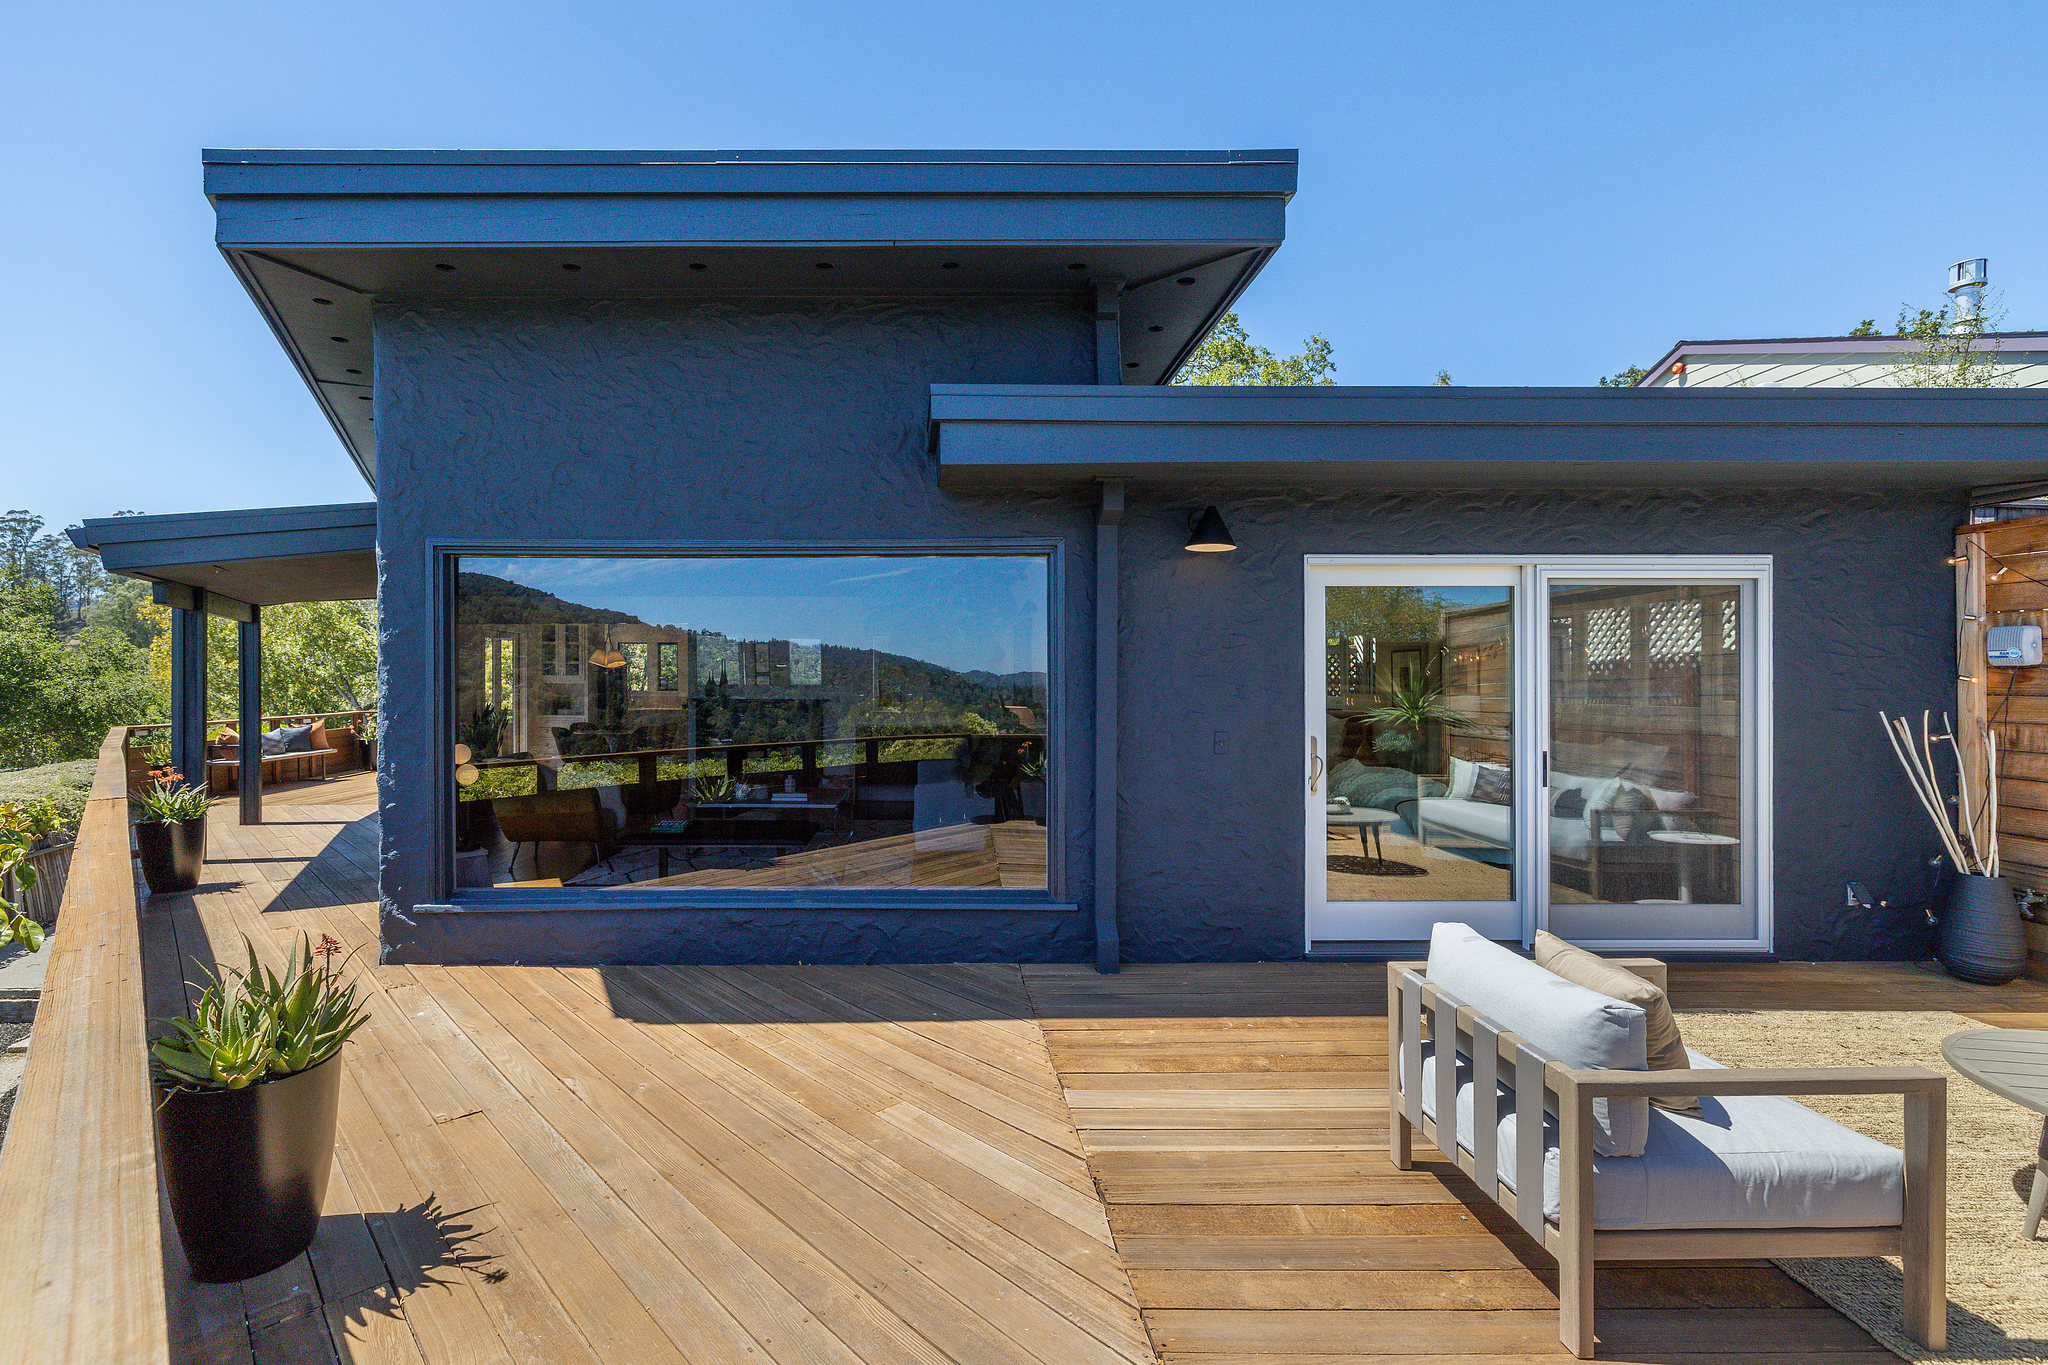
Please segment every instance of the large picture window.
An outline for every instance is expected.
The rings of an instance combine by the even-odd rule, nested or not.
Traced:
[[[905,555],[621,557],[463,556],[457,565],[453,620],[456,881],[465,888],[556,886],[692,891],[714,888],[1047,888],[1048,560],[1044,555]]]

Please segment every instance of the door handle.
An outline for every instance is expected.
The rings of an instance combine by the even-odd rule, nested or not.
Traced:
[[[1316,737],[1310,736],[1309,740],[1311,761],[1310,776],[1310,790],[1313,795],[1317,790],[1318,784],[1323,768],[1323,762],[1319,755]]]

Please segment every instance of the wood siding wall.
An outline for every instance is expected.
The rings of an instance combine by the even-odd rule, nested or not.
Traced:
[[[1983,791],[1986,729],[1995,736],[2000,780],[1998,832],[2002,871],[2019,886],[2048,893],[2048,667],[2014,668],[1989,666],[1985,651],[1985,630],[1995,624],[2048,624],[2048,515],[1961,527],[1957,534],[1958,680],[1957,734],[1963,742],[1965,772],[1973,793]],[[2048,981],[2048,923],[2028,925],[2031,953],[2027,975]]]

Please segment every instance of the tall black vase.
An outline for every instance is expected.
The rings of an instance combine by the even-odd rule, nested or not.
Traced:
[[[162,1098],[155,1117],[165,1182],[178,1233],[194,1279],[210,1284],[247,1279],[281,1266],[308,1249],[317,1231],[332,1164],[341,1064],[339,1053],[309,1070],[228,1091],[177,1091]]]
[[[187,820],[142,822],[135,826],[138,849],[146,883],[153,894],[166,894],[191,890],[198,884],[205,858],[206,842],[206,817],[202,815]]]
[[[2019,976],[2025,965],[2027,954],[2023,925],[2010,882],[2002,877],[1962,875],[1955,880],[1940,932],[1940,958],[1947,970],[1959,979],[1979,984],[2004,985]]]

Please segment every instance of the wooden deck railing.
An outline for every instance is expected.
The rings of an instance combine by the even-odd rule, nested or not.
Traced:
[[[0,1335],[0,1365],[164,1365],[169,1355],[156,1154],[146,1062],[146,1014],[138,898],[130,848],[125,755],[129,730],[111,731],[100,751],[95,781],[80,828],[25,1073],[0,1161],[0,1282],[16,1305]]]

